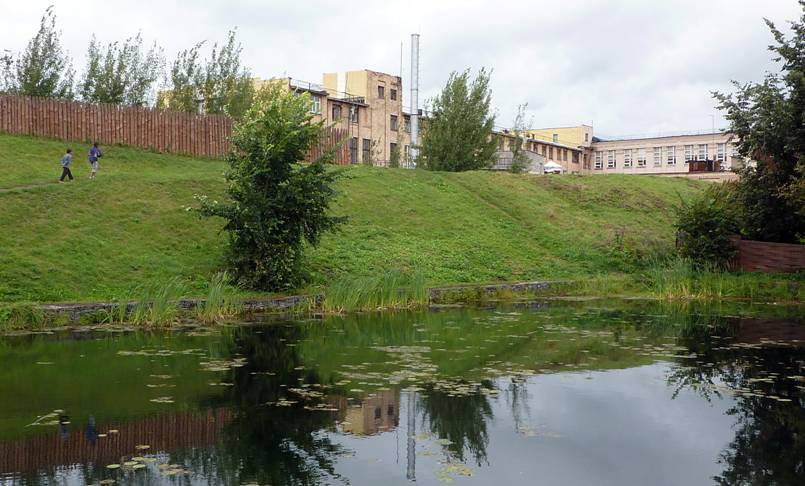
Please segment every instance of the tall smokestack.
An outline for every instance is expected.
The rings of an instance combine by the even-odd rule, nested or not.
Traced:
[[[410,153],[412,161],[416,162],[418,158],[419,116],[418,93],[419,95],[419,34],[412,34],[411,37],[411,126],[411,142]]]

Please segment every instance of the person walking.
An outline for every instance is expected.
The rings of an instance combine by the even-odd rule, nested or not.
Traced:
[[[73,176],[70,170],[70,168],[72,161],[72,151],[69,147],[61,160],[61,164],[63,168],[62,174],[59,180],[60,183],[64,183],[65,177],[69,177],[70,182],[73,180]]]
[[[98,142],[95,142],[89,151],[89,159],[91,170],[90,179],[93,180],[95,179],[98,168],[98,163],[99,159],[102,155],[101,151],[98,146]]]

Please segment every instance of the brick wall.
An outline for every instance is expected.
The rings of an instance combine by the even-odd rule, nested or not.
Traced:
[[[736,269],[744,271],[757,272],[793,272],[805,270],[805,245],[775,243],[747,240],[740,240],[736,238],[734,242],[738,251],[734,264]]]

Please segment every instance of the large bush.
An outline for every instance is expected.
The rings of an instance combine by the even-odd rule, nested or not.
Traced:
[[[319,139],[324,122],[313,122],[308,95],[299,96],[276,85],[258,93],[252,106],[235,126],[232,139],[233,149],[228,158],[231,167],[227,175],[230,202],[220,203],[201,196],[201,213],[206,216],[218,216],[227,220],[224,229],[229,233],[229,260],[231,269],[240,284],[259,290],[280,290],[299,285],[302,275],[303,252],[305,244],[315,245],[323,232],[333,229],[341,220],[328,214],[328,208],[336,194],[333,185],[339,173],[325,166],[332,154],[308,164],[302,164],[308,149]]]
[[[677,220],[675,225],[677,232],[677,245],[678,251],[681,256],[690,260],[696,266],[704,268],[725,268],[735,255],[736,249],[730,239],[738,233],[739,227],[732,204],[731,186],[712,186],[701,195],[690,202],[682,204],[677,210]]]
[[[766,21],[776,42],[769,47],[780,64],[780,73],[767,73],[762,83],[735,84],[737,89],[735,94],[714,94],[731,125],[731,131],[737,136],[737,147],[742,156],[755,160],[757,164],[740,172],[740,180],[736,188],[736,207],[740,214],[743,235],[752,239],[789,243],[805,240],[805,1],[799,0],[803,10],[802,18],[791,23],[792,36],[788,38],[770,22]]]

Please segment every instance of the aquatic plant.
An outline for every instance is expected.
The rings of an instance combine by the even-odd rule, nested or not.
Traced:
[[[399,308],[409,308],[428,304],[428,289],[425,283],[425,276],[419,271],[409,274],[398,271],[389,271],[378,276],[346,277],[336,280],[327,288],[321,307],[326,312],[339,312]]]
[[[26,329],[39,328],[44,327],[46,319],[43,311],[34,304],[26,303],[15,303],[0,305],[0,330]]]
[[[133,324],[140,325],[162,326],[171,324],[177,319],[179,314],[178,301],[187,288],[179,278],[175,277],[163,282],[153,282],[137,290],[139,297],[127,321]]]
[[[227,272],[219,272],[214,274],[208,283],[206,297],[203,303],[197,307],[197,316],[200,321],[207,323],[215,322],[238,314],[243,308],[238,299],[238,288],[230,284],[230,279]]]

